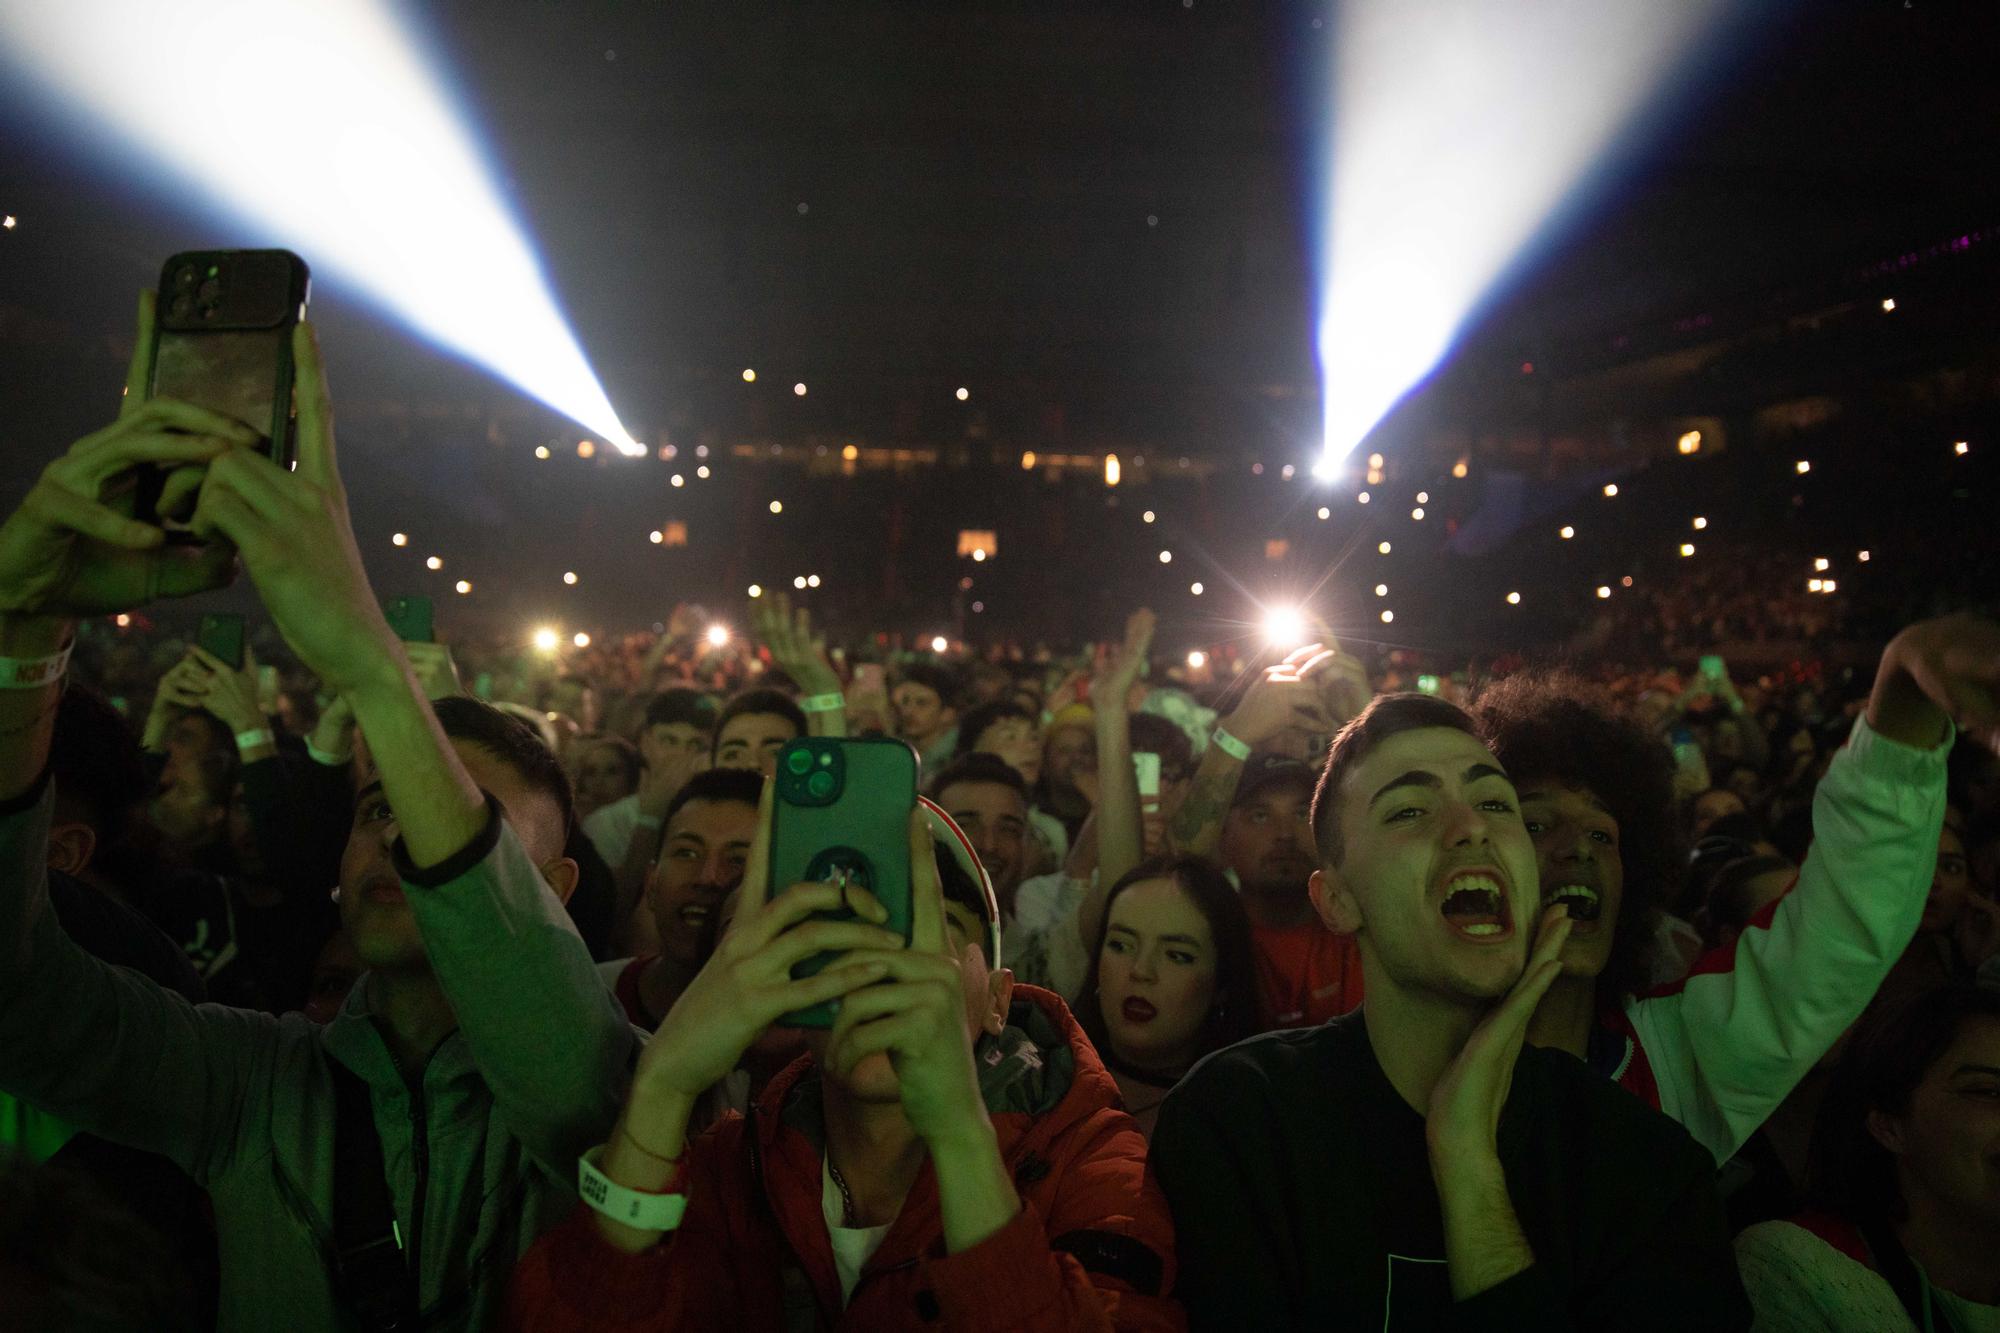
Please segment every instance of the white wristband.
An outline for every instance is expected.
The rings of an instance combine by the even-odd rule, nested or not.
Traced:
[[[305,745],[309,758],[319,765],[332,767],[346,766],[352,759],[351,751],[348,755],[331,754],[318,748],[308,738]]]
[[[236,733],[235,742],[240,752],[275,745],[276,739],[274,732],[267,728],[259,728]]]
[[[814,695],[798,700],[798,705],[802,711],[809,714],[831,712],[843,709],[845,701],[842,695],[836,692]]]
[[[57,682],[65,673],[72,652],[73,642],[51,656],[32,659],[17,659],[0,656],[0,689],[35,689]]]
[[[1247,762],[1253,749],[1247,744],[1218,725],[1212,730],[1210,738],[1212,744],[1239,762]]]
[[[584,1202],[608,1218],[638,1230],[666,1232],[678,1229],[687,1206],[687,1196],[683,1194],[657,1194],[634,1190],[614,1182],[599,1169],[597,1162],[604,1151],[604,1144],[587,1151],[579,1160],[578,1192]]]

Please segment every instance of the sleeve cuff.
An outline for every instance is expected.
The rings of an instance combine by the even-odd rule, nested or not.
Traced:
[[[1871,729],[1864,715],[1856,717],[1846,747],[1857,764],[1890,781],[1920,781],[1941,779],[1945,771],[1946,761],[1957,735],[1955,726],[1948,721],[1944,737],[1937,745],[1926,749],[1915,748],[1881,735]]]
[[[1031,1203],[1023,1199],[1020,1211],[1006,1225],[973,1247],[926,1263],[926,1270],[933,1283],[943,1326],[972,1333],[1046,1326],[1038,1316],[1061,1303],[1061,1283],[1052,1276],[1052,1259],[1045,1225]]]
[[[24,813],[32,809],[39,803],[52,781],[52,765],[45,763],[43,770],[33,783],[16,797],[0,802],[0,819]]]
[[[1542,1265],[1535,1263],[1498,1284],[1454,1305],[1454,1327],[1494,1329],[1535,1329],[1553,1333],[1571,1326],[1565,1305]]]
[[[429,868],[418,868],[410,860],[403,842],[399,839],[392,848],[392,862],[403,883],[424,888],[438,888],[465,875],[491,855],[499,840],[501,821],[499,804],[490,793],[484,793],[486,805],[486,824],[461,850]]]

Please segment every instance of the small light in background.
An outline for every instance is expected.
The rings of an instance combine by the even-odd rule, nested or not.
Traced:
[[[1703,530],[1707,527],[1707,519],[1703,516],[1697,516],[1692,519],[1691,525],[1693,529],[1698,531]]]
[[[685,483],[685,478],[683,474],[676,472],[670,476],[670,485],[676,488],[684,487]]]
[[[971,554],[971,559],[976,563],[985,561],[987,557],[987,552],[982,548],[975,548]]]
[[[119,613],[114,618],[114,623],[120,628],[128,628],[132,622],[132,616],[128,613]],[[13,221],[11,217],[6,220],[11,229]]]
[[[1869,562],[1871,558],[1871,551],[1864,549],[1857,552],[1857,561],[1863,563]]]
[[[1365,479],[1368,485],[1373,486],[1382,484],[1384,480],[1384,473],[1378,469],[1370,469],[1365,475]]]
[[[1428,505],[1430,498],[1428,491],[1419,491],[1415,498],[1418,505]]]
[[[1173,557],[1171,550],[1162,550],[1159,554],[1159,559],[1160,563],[1165,564],[1171,563]]]
[[[1811,465],[1809,461],[1801,459],[1795,463],[1795,472],[1800,475],[1808,474],[1811,470]]]
[[[587,632],[579,631],[572,636],[572,642],[576,648],[585,648],[589,646],[591,642],[591,637]]]
[[[649,532],[649,541],[654,544],[661,544],[664,540],[664,535],[662,531],[656,529]]]
[[[1036,466],[1037,456],[1034,450],[1027,450],[1022,453],[1020,463],[1023,470],[1031,470]]]
[[[1596,590],[1596,594],[1599,599],[1607,599],[1611,597],[1612,593],[1612,589],[1607,585],[1599,585]]]
[[[546,460],[551,457],[551,453],[546,445],[538,445],[534,451],[534,456],[539,460]]]
[[[718,623],[710,626],[705,635],[707,642],[714,647],[723,647],[730,641],[730,630],[724,625]]]
[[[1822,591],[1827,594],[1833,594],[1837,589],[1837,581],[1830,579],[1823,581]]]
[[[1457,479],[1465,479],[1469,473],[1469,462],[1465,459],[1460,459],[1454,464],[1451,475]]]
[[[1304,615],[1296,607],[1276,607],[1266,611],[1263,620],[1264,637],[1271,646],[1288,649],[1298,646],[1306,640],[1308,629]]]
[[[1119,458],[1115,453],[1110,453],[1105,456],[1103,467],[1104,482],[1107,487],[1116,487],[1120,482],[1122,475],[1122,470]]]
[[[1518,605],[1521,601],[1521,594],[1517,591],[1510,591],[1506,596],[1507,603],[1511,605]]]
[[[933,652],[941,654],[948,650],[949,645],[947,640],[944,636],[940,635],[932,638],[930,645]]]
[[[696,476],[700,479],[708,479],[711,475],[711,469],[705,464],[697,467]]]
[[[392,545],[400,548],[406,546],[408,542],[407,534],[400,532],[392,534],[391,541]]]
[[[742,378],[745,383],[754,383],[757,378],[757,374],[754,368],[745,368],[742,373]]]
[[[1559,535],[1562,539],[1567,540],[1572,539],[1575,534],[1574,526],[1566,525],[1559,530]]]
[[[808,391],[807,385],[803,382],[794,383],[793,392],[796,396],[804,397]]]
[[[761,585],[753,583],[747,589],[748,596],[754,599],[763,596],[763,590]]]
[[[1958,456],[1963,456],[1969,454],[1969,442],[1961,440],[1954,443],[1954,454]]]
[[[806,582],[808,588],[818,588],[821,584],[820,576],[815,573],[807,575]]]
[[[1142,513],[1142,523],[1151,524],[1156,521],[1156,515],[1155,511],[1149,509]]]
[[[793,578],[792,582],[795,589],[802,590],[806,587],[806,581],[805,576],[800,575]]]
[[[556,630],[548,627],[541,627],[534,630],[532,636],[533,646],[538,650],[546,653],[555,651],[559,643],[559,638]]]
[[[1371,470],[1380,470],[1384,465],[1384,456],[1379,453],[1373,453],[1369,456],[1368,465]]]
[[[594,442],[586,439],[578,442],[576,453],[581,458],[588,459],[594,457],[596,450]]]
[[[1695,546],[1691,543],[1682,543],[1679,548],[1679,554],[1683,557],[1690,557],[1694,555],[1696,550]]]
[[[1816,593],[1820,592],[1823,586],[1823,580],[1816,578],[1807,580],[1807,591],[1810,593]]]
[[[9,230],[16,229],[18,222],[17,218],[10,214],[0,218],[0,227]]]
[[[781,501],[777,500],[772,500],[768,506],[769,512],[775,515],[783,513],[783,505]]]
[[[1190,593],[1195,596],[1203,595],[1204,591],[1204,585],[1198,581],[1190,584]]]
[[[1281,470],[1281,479],[1288,481],[1294,478],[1296,470],[1294,465],[1288,463],[1283,466]]]
[[[1425,516],[1425,510],[1421,507],[1416,507],[1411,512],[1411,517],[1413,521],[1422,521]]]
[[[1331,512],[1330,508],[1322,506],[1317,511],[1317,518],[1323,521],[1329,519]]]
[[[1634,583],[1633,577],[1628,575],[1621,578],[1621,586],[1628,588],[1632,587]]]
[[[1364,490],[1357,494],[1357,502],[1364,505],[1371,502],[1371,496],[1368,491]]]
[[[985,602],[976,600],[972,604],[971,608],[974,613],[983,613],[985,609]]]
[[[1380,619],[1383,624],[1392,623],[1394,619],[1394,614],[1393,610],[1385,609],[1380,614]]]
[[[1199,650],[1191,650],[1186,657],[1188,668],[1199,670],[1207,664],[1207,657],[1205,653]]]
[[[1607,498],[1613,498],[1617,496],[1619,492],[1619,487],[1614,483],[1607,483],[1602,490],[1602,494]]]
[[[1885,313],[1893,313],[1897,308],[1897,302],[1892,298],[1884,298],[1880,303],[1881,310]]]
[[[1382,555],[1387,555],[1391,553],[1392,549],[1392,544],[1386,540],[1378,544],[1378,553]]]
[[[1699,430],[1690,430],[1680,435],[1677,442],[1678,452],[1682,455],[1693,455],[1700,450],[1702,443],[1702,436]]]
[[[842,448],[841,455],[844,461],[852,462],[858,460],[859,452],[858,446],[851,443]]]
[[[958,401],[963,402],[969,400],[970,395],[968,387],[958,387],[955,392],[955,396]]]
[[[441,570],[444,563],[440,557],[434,555],[427,558],[425,562],[427,568],[433,571]]]
[[[472,590],[473,586],[470,581],[461,579],[456,582],[454,586],[456,592],[460,595],[468,595]]]
[[[1379,597],[1384,597],[1388,595],[1389,589],[1387,585],[1379,583],[1374,588],[1375,595]]]
[[[573,571],[565,571],[562,577],[563,584],[573,586],[578,583],[578,575]]]
[[[1830,559],[1823,557],[1816,557],[1813,562],[1813,567],[1816,572],[1824,572],[1830,568]]]

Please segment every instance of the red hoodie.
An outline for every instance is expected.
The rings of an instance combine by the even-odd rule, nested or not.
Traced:
[[[1050,992],[1020,984],[1004,1035],[976,1047],[982,1092],[1024,1208],[1014,1220],[986,1240],[953,1256],[944,1252],[935,1174],[928,1160],[845,1307],[821,1207],[822,1137],[819,1071],[807,1056],[774,1079],[748,1117],[729,1116],[691,1145],[689,1206],[680,1228],[647,1252],[629,1255],[604,1241],[585,1206],[535,1244],[516,1269],[502,1326],[509,1333],[557,1333],[568,1330],[948,1328],[980,1333],[1008,1330],[1176,1330],[1186,1327],[1180,1307],[1165,1296],[1173,1277],[1172,1226],[1164,1198],[1146,1171],[1146,1140],[1120,1107],[1115,1083],[1062,1001]]]

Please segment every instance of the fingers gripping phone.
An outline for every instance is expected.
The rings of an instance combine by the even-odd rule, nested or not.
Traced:
[[[177,253],[165,262],[157,295],[148,396],[182,399],[246,423],[265,435],[264,451],[283,467],[291,468],[295,459],[292,330],[304,317],[309,294],[309,272],[304,260],[286,250],[218,250]],[[142,482],[138,516],[150,522],[187,518],[194,504],[193,487],[177,486],[169,495],[165,473],[153,468]]]
[[[241,614],[219,613],[203,615],[198,631],[197,642],[200,647],[235,670],[242,670],[245,659],[245,619]]]
[[[845,879],[872,894],[887,911],[883,928],[900,934],[907,942],[911,935],[911,883],[909,861],[909,819],[917,798],[917,757],[906,743],[888,738],[805,737],[789,742],[779,753],[775,775],[769,877],[774,894],[796,883]],[[779,1026],[831,1028],[838,1005],[831,1001],[779,1018]],[[838,958],[837,954],[823,953],[798,963],[791,972],[796,979],[816,974]],[[856,914],[844,909],[808,919],[853,920]]]

